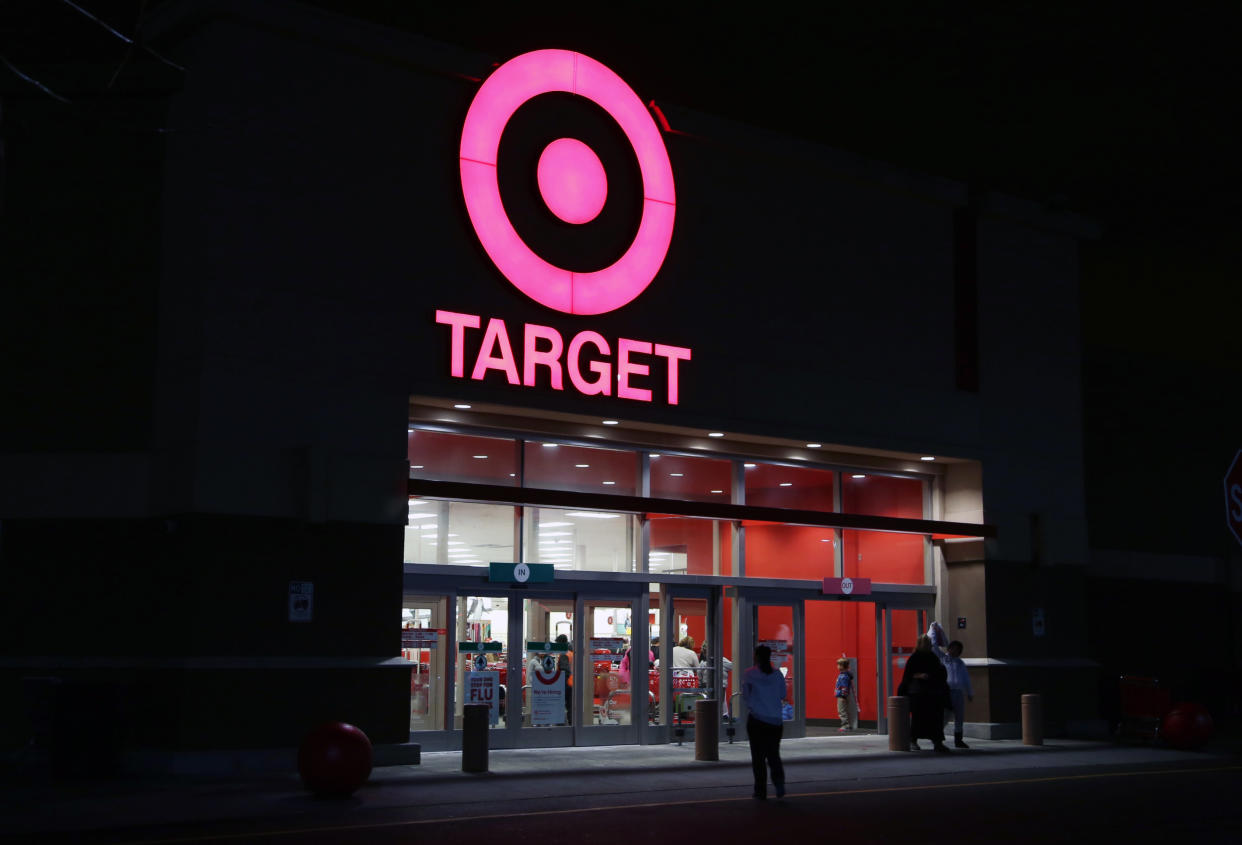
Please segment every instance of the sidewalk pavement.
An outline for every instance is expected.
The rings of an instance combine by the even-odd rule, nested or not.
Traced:
[[[319,800],[305,793],[295,772],[264,777],[227,778],[136,778],[27,785],[13,783],[0,800],[0,836],[271,818],[317,820],[365,811],[431,808],[448,815],[470,814],[470,809],[505,801],[605,797],[614,804],[623,793],[633,803],[689,794],[693,789],[736,790],[746,796],[751,790],[749,747],[746,743],[721,743],[718,762],[696,762],[694,744],[493,750],[487,774],[462,773],[460,751],[424,752],[420,764],[374,768],[369,780],[351,799]],[[1208,765],[1239,759],[1233,743],[1217,742],[1196,753],[1157,747],[1059,739],[1046,740],[1043,746],[1023,746],[1020,740],[970,740],[970,748],[939,755],[926,748],[918,753],[888,751],[888,736],[863,733],[785,740],[781,747],[790,795],[797,796],[800,782],[938,777],[977,772],[982,778],[1000,770],[1201,762]]]

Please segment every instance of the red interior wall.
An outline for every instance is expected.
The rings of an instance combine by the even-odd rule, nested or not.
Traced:
[[[746,576],[800,579],[819,579],[833,576],[833,529],[825,528],[754,522],[745,523]]]
[[[685,546],[687,551],[687,571],[691,574],[714,574],[712,554],[713,540],[713,521],[708,519],[695,519],[649,514],[650,542],[652,548],[675,546]],[[731,574],[731,533],[723,524],[720,531],[720,574]]]
[[[924,584],[924,539],[922,535],[856,531],[843,531],[843,567],[845,576],[869,578],[873,581],[883,583]]]

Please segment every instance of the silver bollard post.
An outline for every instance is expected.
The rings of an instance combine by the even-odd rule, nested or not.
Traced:
[[[1022,737],[1023,745],[1031,745],[1038,746],[1043,744],[1043,729],[1042,696],[1038,694],[1022,694],[1021,699]]]
[[[695,705],[695,760],[702,761],[719,761],[719,726],[718,701],[714,699],[698,700]]]
[[[910,751],[909,699],[904,696],[890,696],[887,702],[889,747],[889,751]]]

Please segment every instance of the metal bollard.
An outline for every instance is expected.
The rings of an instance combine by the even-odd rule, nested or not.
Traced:
[[[467,704],[463,706],[462,741],[462,771],[472,773],[486,773],[488,769],[489,741],[489,706],[485,704]]]
[[[719,724],[718,701],[714,699],[698,700],[695,705],[695,760],[702,761],[719,761]]]
[[[1041,694],[1021,694],[1022,741],[1024,745],[1043,745],[1043,729],[1042,698]]]
[[[910,751],[910,734],[909,701],[906,696],[889,696],[887,709],[889,746],[889,751]]]

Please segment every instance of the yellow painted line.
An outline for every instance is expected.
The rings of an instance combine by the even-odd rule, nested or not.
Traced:
[[[454,816],[367,824],[314,827],[226,834],[203,835],[155,840],[133,840],[117,845],[180,845],[184,843],[220,842],[239,839],[288,836],[451,823],[564,815],[611,810],[647,809],[732,802],[751,803],[755,800],[749,796],[723,797],[634,804],[614,804],[599,806],[479,815]],[[1112,772],[956,783],[911,785],[811,792],[788,793],[786,798],[824,797],[1027,784],[1120,777],[1217,772],[1240,770],[1242,766],[1221,766],[1203,768]]]

